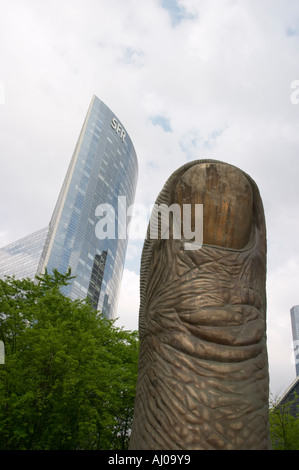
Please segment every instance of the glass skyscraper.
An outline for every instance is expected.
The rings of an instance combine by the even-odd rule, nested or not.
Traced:
[[[290,312],[291,316],[291,322],[293,341],[295,359],[296,375],[298,378],[299,374],[299,305],[296,305],[291,308]]]
[[[47,227],[31,234],[0,249],[0,277],[2,278],[6,275],[15,275],[15,277],[19,279],[25,277],[34,278],[44,246],[48,231],[48,227]]]
[[[83,299],[88,297],[95,308],[102,311],[109,319],[115,316],[127,245],[127,236],[123,236],[125,228],[121,225],[125,220],[123,214],[119,218],[119,209],[133,205],[137,181],[137,157],[131,140],[123,125],[108,107],[97,97],[93,96],[51,220],[48,227],[5,247],[0,250],[0,276],[15,274],[18,277],[33,277],[47,268],[49,273],[54,269],[64,273],[70,267],[75,278],[70,285],[64,288],[64,293],[73,299]],[[115,226],[115,236],[100,236],[97,226],[103,215],[108,216],[103,210],[108,204],[110,208],[109,217],[115,216],[111,224]],[[119,225],[122,235],[118,233]]]

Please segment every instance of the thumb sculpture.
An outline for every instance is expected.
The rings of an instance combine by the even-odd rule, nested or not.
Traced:
[[[232,165],[212,160],[199,160],[184,165],[171,175],[156,200],[156,205],[179,205],[182,209],[188,205],[203,204],[203,244],[188,250],[183,234],[178,240],[170,230],[169,239],[163,239],[161,231],[156,239],[151,239],[149,227],[143,249],[141,263],[139,328],[140,340],[139,368],[130,449],[177,450],[211,449],[236,450],[254,450],[269,449],[268,389],[269,385],[266,339],[266,233],[263,206],[257,185],[247,174]],[[193,230],[197,222],[194,209],[192,221]]]

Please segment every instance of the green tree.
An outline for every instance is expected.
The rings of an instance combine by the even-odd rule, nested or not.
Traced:
[[[0,449],[71,449],[127,449],[133,412],[138,358],[138,332],[129,332],[115,327],[113,322],[94,310],[87,301],[72,301],[61,293],[61,286],[68,284],[71,278],[70,272],[64,275],[55,271],[53,275],[46,273],[34,282],[28,279],[18,280],[9,277],[0,281],[0,338],[5,346],[5,364],[0,366]]]
[[[283,404],[279,404],[277,399],[273,399],[271,403],[270,410],[270,429],[272,446],[274,450],[299,450],[299,414],[295,417],[291,414],[290,409],[292,404],[296,400]]]

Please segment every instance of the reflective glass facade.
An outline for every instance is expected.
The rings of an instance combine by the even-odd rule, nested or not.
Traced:
[[[299,375],[299,305],[296,305],[291,308],[290,312],[291,316],[291,322],[292,332],[294,347],[295,362],[296,374],[297,378]]]
[[[71,284],[65,288],[65,294],[73,299],[89,297],[95,308],[103,311],[109,319],[115,316],[127,245],[127,237],[118,238],[118,211],[119,197],[124,197],[128,208],[134,201],[137,179],[137,157],[130,138],[121,122],[101,100],[94,96],[92,100],[59,196],[54,212],[44,239],[42,252],[40,256],[37,271],[42,273],[46,267],[50,273],[54,268],[64,273],[70,267],[75,278]],[[115,238],[100,239],[95,229],[101,218],[97,209],[102,204],[109,204],[115,215]]]
[[[4,278],[7,275],[14,276],[19,279],[28,277],[33,279],[36,273],[44,246],[48,231],[48,227],[46,227],[4,247],[0,249],[0,278]]]

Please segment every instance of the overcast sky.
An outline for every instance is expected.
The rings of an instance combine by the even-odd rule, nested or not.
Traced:
[[[290,308],[299,302],[299,252],[298,248],[299,218],[299,92],[294,88],[299,77],[299,2],[294,0],[29,0],[0,0],[0,136],[1,182],[0,245],[4,245],[47,225],[50,219],[92,95],[96,94],[122,121],[134,144],[139,160],[139,177],[135,202],[150,207],[170,174],[187,161],[203,158],[215,158],[235,165],[250,174],[259,186],[266,213],[268,248],[267,296],[268,340],[271,393],[280,395],[296,377],[293,360]],[[137,330],[139,301],[139,266],[142,242],[130,240],[119,306],[118,325]]]

